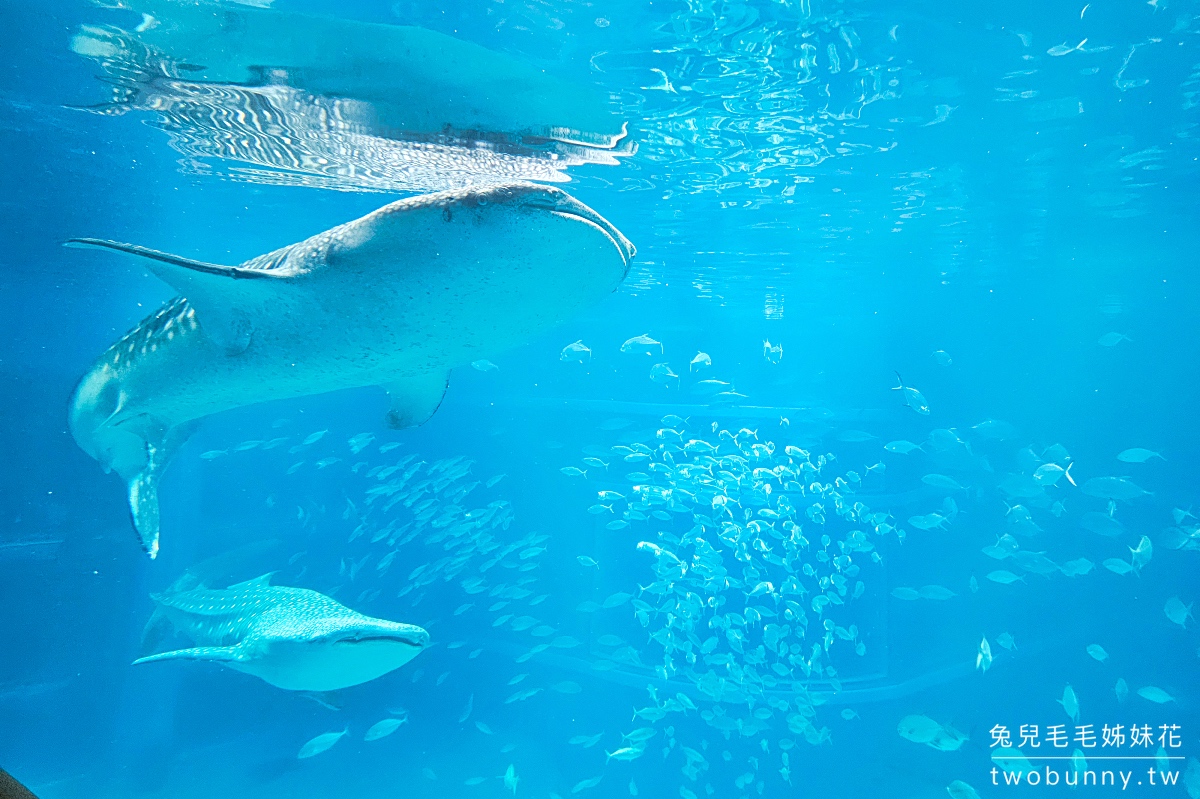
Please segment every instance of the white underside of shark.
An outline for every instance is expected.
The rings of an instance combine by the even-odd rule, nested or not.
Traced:
[[[235,266],[208,264],[132,245],[93,239],[75,239],[67,244],[106,249],[132,255],[181,294],[113,345],[81,380],[72,399],[69,422],[77,443],[107,470],[115,470],[127,483],[133,522],[151,558],[158,552],[157,479],[195,420],[220,411],[256,403],[370,385],[384,386],[390,396],[389,425],[399,428],[421,424],[435,412],[445,392],[450,370],[519,346],[542,331],[562,323],[615,290],[627,274],[635,249],[614,226],[558,188],[517,183],[431,194],[398,201],[354,221]]]

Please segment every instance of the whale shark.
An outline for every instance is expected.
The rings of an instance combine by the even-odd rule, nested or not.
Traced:
[[[584,163],[614,165],[637,149],[624,133],[625,125],[610,112],[608,99],[588,86],[551,77],[542,69],[435,32],[401,26],[362,23],[222,5],[219,9],[197,0],[134,0],[137,7],[159,24],[128,31],[112,26],[81,25],[70,47],[99,68],[108,101],[84,109],[106,115],[149,111],[153,126],[165,132],[169,146],[180,153],[179,170],[239,181],[354,191],[424,192],[517,180],[562,183],[570,180],[566,170]],[[225,32],[236,25],[241,33],[235,38]]]
[[[557,76],[546,64],[522,60],[449,35],[416,26],[377,23],[199,0],[121,0],[122,7],[142,14],[142,24],[129,31],[110,25],[82,25],[70,44],[74,52],[106,63],[149,59],[160,62],[159,74],[209,84],[255,86],[284,84],[311,95],[357,101],[368,105],[375,125],[395,132],[478,136],[498,143],[542,138],[611,149],[625,136],[625,126],[613,112],[609,92],[591,82]]]
[[[371,681],[406,664],[429,645],[429,633],[421,627],[364,616],[313,590],[270,585],[271,573],[221,590],[197,589],[153,596],[161,612],[197,646],[138,658],[133,664],[179,659],[215,662],[259,678],[272,685],[292,691],[332,691]]]
[[[208,263],[131,244],[91,238],[69,239],[67,246],[98,248],[132,256],[180,293],[110,347],[81,379],[70,402],[68,425],[81,449],[126,481],[132,519],[144,549],[153,559],[159,550],[158,479],[201,417],[254,403],[372,385],[384,386],[391,400],[386,423],[397,429],[423,424],[436,411],[446,391],[450,370],[521,345],[542,331],[562,323],[615,290],[626,277],[636,249],[610,222],[560,189],[526,182],[425,194],[391,203],[361,218],[233,266]]]

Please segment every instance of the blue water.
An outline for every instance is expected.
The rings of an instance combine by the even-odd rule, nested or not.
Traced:
[[[1039,725],[1034,775],[1114,772],[1116,784],[1077,791],[1200,796],[1199,640],[1189,606],[1200,597],[1196,403],[1200,9],[1188,2],[950,4],[858,2],[275,2],[273,6],[133,0],[126,9],[71,2],[2,5],[4,210],[0,575],[0,765],[42,797],[517,797],[996,796],[1072,790],[994,779],[995,729]],[[148,559],[130,523],[124,484],[80,448],[66,422],[74,387],[108,347],[176,293],[135,260],[60,246],[74,236],[129,242],[207,262],[234,264],[311,236],[406,196],[516,181],[556,185],[607,219],[638,247],[620,286],[518,347],[455,363],[441,408],[419,428],[389,429],[384,394],[374,385],[245,405],[201,418],[160,479],[162,553]],[[364,614],[427,628],[433,645],[388,675],[323,696],[288,691],[210,662],[131,663],[140,656],[190,646],[184,636],[144,634],[159,596],[186,574],[215,591],[272,571],[274,584],[316,590]],[[1103,745],[1102,728],[1151,726],[1151,746]],[[391,25],[422,32],[412,53],[390,49]],[[329,750],[300,759],[306,741],[347,730]],[[405,720],[390,736],[364,741],[366,730],[386,718]],[[563,271],[586,266],[565,246],[551,255]],[[370,303],[332,324],[370,324]],[[445,529],[470,530],[470,542],[449,545]],[[1093,748],[1075,739],[1085,724],[1098,736]],[[591,356],[565,357],[577,340]]]

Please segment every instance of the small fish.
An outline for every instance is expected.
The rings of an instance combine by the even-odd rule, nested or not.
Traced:
[[[560,468],[560,472],[565,475],[571,477],[577,477],[581,476],[586,478],[586,471],[573,466],[569,466]]]
[[[711,357],[706,353],[699,351],[689,364],[689,372],[698,372],[712,365]]]
[[[730,386],[730,383],[714,379],[706,379],[695,382],[691,389],[692,393],[697,394],[707,394],[712,395],[720,392]]]
[[[1102,565],[1107,569],[1119,575],[1127,575],[1135,569],[1131,564],[1116,558],[1110,558],[1103,561]]]
[[[1079,718],[1080,708],[1077,696],[1070,684],[1067,684],[1064,689],[1062,698],[1057,701],[1072,720],[1077,722]]]
[[[1017,575],[1005,570],[998,570],[986,574],[987,579],[1000,584],[1007,585],[1014,583],[1018,581],[1025,582],[1025,577]]]
[[[511,763],[507,768],[505,773],[503,776],[503,783],[505,788],[511,791],[514,796],[516,795],[519,779],[515,772],[515,766]]]
[[[200,455],[201,458],[207,460],[212,460],[227,454],[227,450],[211,450],[205,452]]]
[[[475,724],[476,728],[482,733],[488,735],[494,735],[494,732],[488,725],[481,721],[476,721]]]
[[[976,661],[976,669],[985,672],[991,667],[994,659],[990,645],[986,637],[983,637],[979,646]]]
[[[297,755],[298,759],[306,759],[326,751],[336,744],[341,738],[348,734],[348,728],[342,731],[325,733],[313,738],[304,744]]]
[[[923,446],[904,440],[898,440],[887,443],[884,446],[885,451],[897,454],[908,454],[916,450],[921,450]]]
[[[471,714],[473,709],[473,693],[469,695],[468,701],[458,718],[458,723],[465,723]]]
[[[925,415],[929,415],[930,411],[929,405],[923,394],[918,390],[912,387],[905,385],[901,376],[896,371],[896,375],[899,384],[892,389],[901,391],[905,404],[918,414]]]
[[[560,354],[559,360],[565,362],[578,362],[582,363],[585,359],[590,361],[592,354],[591,350],[580,340],[565,346]]]
[[[969,784],[961,780],[954,780],[947,786],[946,791],[952,799],[980,799],[978,792]]]
[[[393,733],[408,720],[406,716],[402,718],[389,718],[381,720],[370,727],[365,734],[363,740],[368,742],[380,739]]]
[[[925,475],[921,479],[923,483],[932,487],[953,491],[964,491],[966,489],[951,477],[940,474],[933,473]]]
[[[1086,647],[1087,654],[1099,662],[1105,662],[1108,658],[1108,654],[1104,648],[1097,644],[1091,644]]]
[[[1102,346],[1111,348],[1124,341],[1128,341],[1132,342],[1132,339],[1125,335],[1113,332],[1102,335],[1098,340],[1097,343]]]
[[[781,344],[772,345],[769,341],[764,339],[763,346],[763,350],[764,358],[771,364],[776,365],[781,362],[783,355],[783,348]]]
[[[586,567],[597,567],[599,566],[598,562],[589,556],[583,555],[577,556],[577,561],[582,565]]]
[[[302,441],[302,445],[310,445],[318,441],[330,431],[327,430],[323,430],[312,433]]]
[[[606,752],[606,760],[631,761],[637,759],[644,753],[644,748],[632,746],[626,746],[618,749],[612,752]]]
[[[1193,619],[1192,610],[1193,605],[1189,604],[1185,606],[1181,600],[1176,595],[1167,600],[1164,606],[1164,613],[1170,621],[1186,629],[1186,624],[1189,619]]]
[[[506,474],[498,474],[488,479],[485,484],[485,488],[492,488],[498,483],[506,477]]]
[[[1009,651],[1016,651],[1017,647],[1014,636],[1009,633],[1005,632],[997,635],[997,642],[1005,649]]]
[[[616,592],[606,598],[602,604],[602,608],[609,609],[614,608],[624,604],[632,598],[631,594],[623,592]]]
[[[647,334],[644,334],[627,339],[621,346],[619,350],[623,353],[637,352],[644,351],[657,346],[660,350],[661,355],[664,351],[662,343],[652,338]]]
[[[604,462],[598,458],[594,457],[584,457],[583,462],[587,465],[596,468],[601,468],[607,470],[610,464]]]
[[[569,739],[568,743],[574,745],[579,745],[585,748],[589,748],[597,744],[603,736],[603,733],[598,733],[592,736],[577,735]]]
[[[1140,572],[1150,561],[1153,555],[1153,545],[1151,541],[1146,535],[1140,537],[1137,547],[1129,548],[1131,555],[1131,559],[1130,564],[1135,570]]]
[[[951,357],[945,350],[935,350],[932,354],[932,356],[939,365],[945,367],[951,366],[953,362]]]
[[[577,794],[584,790],[592,788],[598,785],[602,781],[602,775],[593,778],[582,780],[575,784],[571,791],[572,794]]]
[[[674,379],[678,386],[679,376],[671,370],[669,364],[665,363],[657,363],[652,366],[650,373],[650,379],[654,382],[669,386],[670,382]]]
[[[1144,463],[1152,458],[1157,458],[1165,460],[1161,454],[1157,452],[1142,448],[1131,448],[1120,452],[1117,456],[1117,460],[1128,463]]]
[[[919,596],[924,599],[943,601],[948,600],[957,596],[954,592],[940,585],[927,585],[921,587],[918,591]]]
[[[1176,701],[1174,697],[1164,690],[1154,686],[1146,686],[1138,689],[1137,694],[1147,700],[1157,704],[1164,704]]]
[[[1076,45],[1072,46],[1065,43],[1051,47],[1047,50],[1047,54],[1053,57],[1061,57],[1077,51],[1081,51],[1083,46],[1087,41],[1086,37]]]
[[[484,359],[471,362],[471,366],[475,369],[481,372],[486,372],[498,370],[500,368],[493,363],[485,359]]]

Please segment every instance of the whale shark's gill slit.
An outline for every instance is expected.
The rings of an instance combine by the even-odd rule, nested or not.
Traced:
[[[268,276],[257,271],[198,261],[136,245],[108,240],[89,238],[73,238],[65,241],[64,246],[76,248],[111,250],[120,253],[145,258],[195,271],[238,279],[243,278],[259,278]]]

